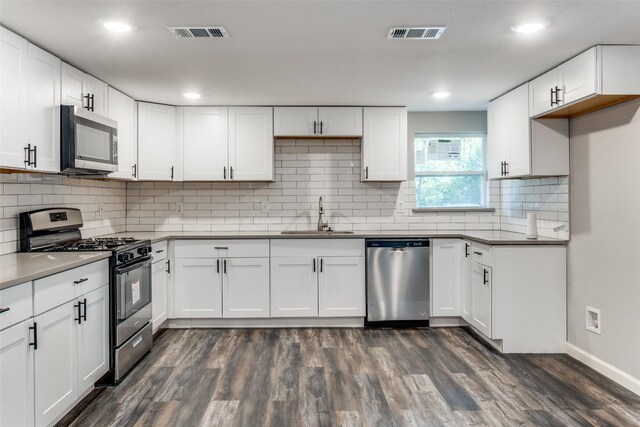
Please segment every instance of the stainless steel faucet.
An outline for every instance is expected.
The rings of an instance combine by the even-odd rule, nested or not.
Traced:
[[[319,199],[318,221],[317,230],[317,231],[321,232],[326,231],[330,231],[330,227],[329,227],[328,223],[324,222],[323,219],[324,211],[323,200],[322,195]]]

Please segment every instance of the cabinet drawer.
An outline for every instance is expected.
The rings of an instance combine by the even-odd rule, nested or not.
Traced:
[[[165,240],[166,241],[162,241],[155,243],[152,244],[152,251],[153,261],[154,263],[166,259],[167,255],[167,241]]]
[[[492,265],[492,250],[491,246],[473,242],[471,248],[471,257],[472,261],[491,267]]]
[[[241,257],[246,258],[269,257],[269,240],[265,239],[257,240],[188,240],[175,242],[175,258],[206,258],[219,257],[234,258]]]
[[[103,260],[79,267],[34,281],[34,314],[37,315],[82,295],[109,284],[109,263],[107,259]]]
[[[27,319],[33,315],[32,303],[33,299],[32,292],[32,283],[29,282],[11,287],[0,291],[0,320],[0,330],[4,329]]]
[[[340,256],[363,257],[365,250],[364,239],[348,238],[344,239],[336,238],[308,239],[300,239],[294,238],[292,239],[284,239],[272,240],[271,245],[271,254],[275,257],[291,257],[302,256],[306,257],[329,256]]]

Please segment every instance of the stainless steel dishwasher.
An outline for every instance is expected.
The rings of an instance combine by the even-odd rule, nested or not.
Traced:
[[[430,316],[429,267],[429,255],[430,245],[428,239],[385,239],[381,240],[366,240],[367,282],[367,326],[373,326],[394,323],[413,323],[421,325],[426,325]]]

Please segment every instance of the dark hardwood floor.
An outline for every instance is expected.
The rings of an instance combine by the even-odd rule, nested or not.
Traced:
[[[640,398],[566,355],[501,355],[483,346],[464,329],[230,329],[170,330],[159,337],[153,350],[118,387],[104,389],[70,424],[76,426],[354,426],[524,425],[547,426],[601,425],[620,426],[640,425]]]

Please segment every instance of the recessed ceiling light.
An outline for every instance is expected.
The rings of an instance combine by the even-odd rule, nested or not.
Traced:
[[[128,32],[134,29],[135,28],[131,25],[123,22],[114,21],[104,22],[103,26],[107,29],[114,32],[119,33],[123,33]]]
[[[198,93],[192,92],[186,92],[188,93],[184,93],[183,96],[191,100],[199,99],[202,96]]]
[[[533,21],[529,22],[522,23],[512,27],[512,31],[525,34],[535,33],[543,29],[548,25],[547,22],[541,21]]]
[[[444,99],[450,96],[450,93],[445,91],[441,91],[433,93],[433,96],[438,99]]]

